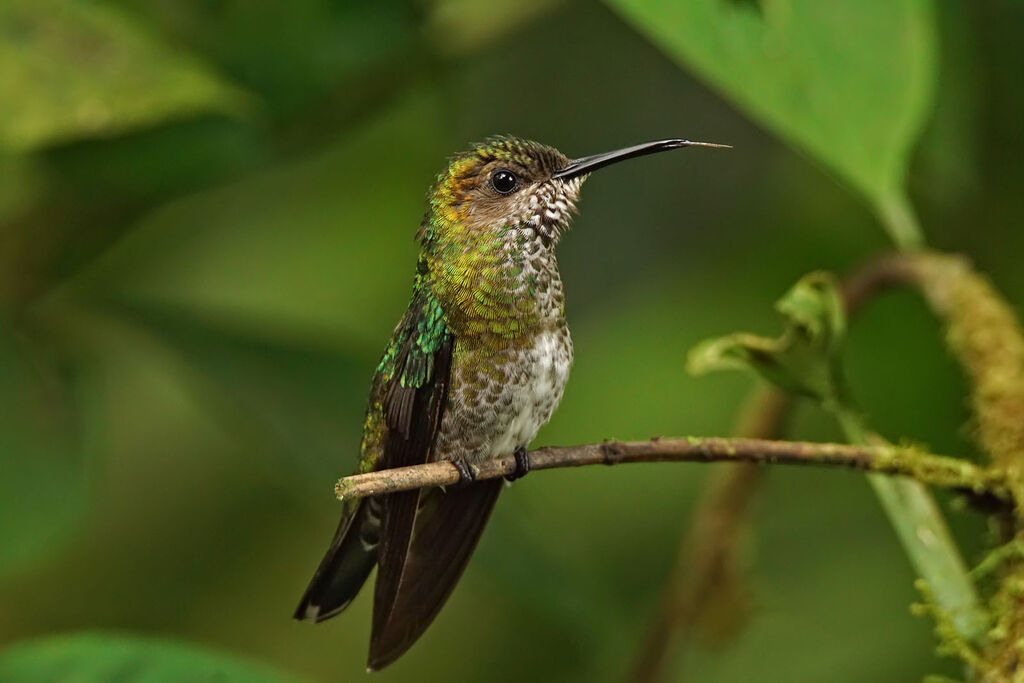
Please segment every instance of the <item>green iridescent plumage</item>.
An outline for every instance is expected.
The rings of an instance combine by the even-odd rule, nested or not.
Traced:
[[[401,388],[418,389],[433,378],[435,355],[450,332],[440,303],[433,293],[425,260],[421,258],[414,281],[412,298],[406,313],[393,335],[376,369],[364,430],[359,467],[360,472],[371,471],[377,466],[383,445],[385,421],[383,399],[384,387],[394,380]]]
[[[404,387],[420,387],[431,375],[433,358],[448,331],[443,309],[431,290],[430,284],[424,273],[419,273],[416,278],[410,309],[391,342],[378,366],[377,371],[385,382],[390,381],[399,372],[398,382]],[[400,349],[407,344],[411,346],[401,368],[397,367]],[[426,270],[423,261],[421,270]]]

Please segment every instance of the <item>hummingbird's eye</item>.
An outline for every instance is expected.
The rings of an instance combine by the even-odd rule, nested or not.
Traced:
[[[501,194],[508,194],[515,190],[518,183],[518,178],[514,173],[506,169],[502,169],[494,172],[491,176],[490,182],[495,191]]]

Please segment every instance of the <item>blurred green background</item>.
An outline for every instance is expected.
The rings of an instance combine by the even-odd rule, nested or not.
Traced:
[[[1016,1],[719,0],[485,3],[468,0],[345,2],[341,0],[0,0],[0,680],[207,680],[362,680],[369,629],[369,590],[342,616],[316,628],[289,617],[336,524],[335,478],[353,468],[370,374],[409,293],[424,194],[447,155],[487,135],[506,132],[539,139],[574,157],[669,135],[733,144],[732,152],[681,151],[614,167],[587,182],[579,219],[559,251],[577,360],[562,406],[536,443],[569,444],[657,435],[727,434],[752,380],[737,374],[695,379],[684,372],[685,352],[700,339],[743,329],[773,334],[780,326],[770,304],[800,276],[818,267],[842,271],[913,232],[916,214],[931,246],[968,253],[1016,305],[1024,300],[1024,146],[1019,42],[1024,6]],[[710,466],[649,465],[553,471],[532,476],[507,491],[458,590],[426,637],[378,680],[613,681],[623,677],[655,609]],[[750,567],[749,622],[726,640],[705,639],[674,661],[671,680],[896,681],[957,668],[934,658],[930,623],[910,616],[913,574],[870,490],[858,474],[776,468],[758,499],[744,548]],[[879,299],[855,322],[846,355],[851,384],[872,425],[892,439],[911,438],[944,453],[971,453],[962,382],[925,307],[902,292]],[[968,562],[978,559],[983,522],[943,499]],[[790,436],[835,440],[840,436],[813,407],[800,406]]]

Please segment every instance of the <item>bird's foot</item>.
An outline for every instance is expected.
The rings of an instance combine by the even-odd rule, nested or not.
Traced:
[[[515,470],[511,473],[505,476],[505,479],[510,482],[525,476],[531,469],[529,457],[525,447],[519,447],[514,452],[514,456],[516,464]]]
[[[465,458],[456,458],[450,461],[458,472],[460,479],[452,486],[455,488],[460,488],[468,485],[474,482],[476,477],[471,467]]]

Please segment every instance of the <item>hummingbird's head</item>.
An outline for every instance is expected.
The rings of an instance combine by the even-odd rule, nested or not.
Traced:
[[[582,182],[595,170],[629,158],[686,146],[728,147],[724,145],[672,139],[646,143],[601,154],[571,160],[553,147],[511,136],[498,136],[452,158],[446,170],[440,174],[429,196],[429,206],[419,234],[421,241],[448,243],[506,233],[510,229],[532,229],[547,247],[555,244],[568,227],[576,208]]]
[[[553,178],[554,174],[568,165],[571,161],[556,149],[536,142],[509,136],[494,137],[451,158],[447,169],[440,174],[429,196],[429,207],[421,233],[429,239],[432,232],[463,232],[473,235],[516,228],[532,228],[546,241],[554,241],[567,227],[576,205],[583,176],[561,180]]]

